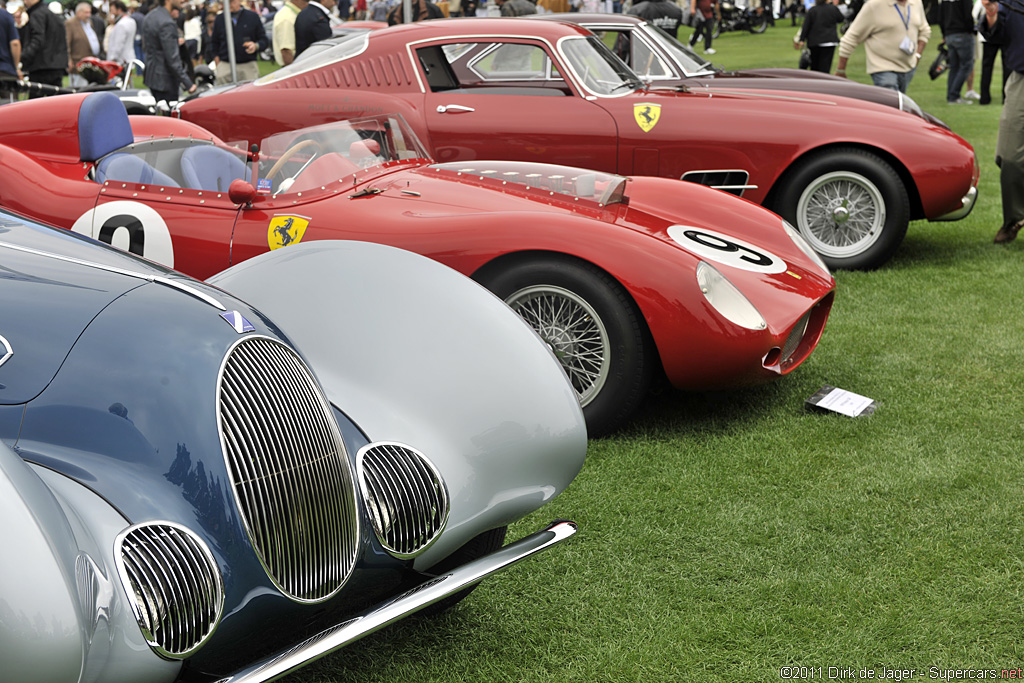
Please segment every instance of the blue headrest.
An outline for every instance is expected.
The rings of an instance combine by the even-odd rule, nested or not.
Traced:
[[[81,160],[92,162],[114,151],[132,143],[134,139],[126,110],[118,97],[110,92],[98,92],[88,95],[82,102],[79,114],[79,140]]]

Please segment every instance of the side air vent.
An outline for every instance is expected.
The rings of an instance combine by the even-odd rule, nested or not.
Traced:
[[[361,449],[357,457],[361,490],[368,514],[378,539],[387,551],[400,558],[410,558],[422,552],[438,537],[448,517],[449,505],[447,489],[438,471],[426,457],[410,447],[394,443],[373,443]]]
[[[161,656],[171,659],[184,658],[198,649],[214,631],[220,619],[224,602],[223,582],[214,558],[205,543],[184,527],[168,522],[155,522],[132,527],[118,536],[116,552],[120,577],[139,627],[150,646]]]
[[[340,589],[354,568],[359,533],[354,480],[342,438],[328,401],[306,365],[290,347],[266,337],[252,336],[244,338],[229,352],[222,371],[219,390],[219,419],[224,453],[239,509],[252,543],[269,576],[283,593],[298,601],[315,602],[328,599]]]
[[[755,185],[748,185],[749,174],[742,170],[704,170],[702,171],[692,171],[684,174],[681,180],[692,182],[734,194],[741,197],[746,189],[756,189]]]

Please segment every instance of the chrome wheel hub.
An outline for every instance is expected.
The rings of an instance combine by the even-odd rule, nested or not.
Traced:
[[[597,396],[607,379],[610,367],[610,344],[606,327],[591,305],[576,293],[554,285],[537,285],[519,290],[506,298],[506,303],[528,323],[550,347],[561,364],[578,395],[581,405],[585,406]]]
[[[830,257],[841,258],[859,255],[871,247],[881,235],[886,219],[885,203],[880,191],[873,182],[864,176],[850,171],[837,171],[820,176],[803,191],[797,203],[797,225],[801,232],[819,254]]]

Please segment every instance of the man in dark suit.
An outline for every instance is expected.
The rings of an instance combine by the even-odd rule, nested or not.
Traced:
[[[332,33],[330,22],[330,13],[336,5],[336,0],[311,0],[299,13],[295,21],[295,57],[300,54],[314,42],[331,37]]]
[[[241,7],[241,0],[230,0],[229,8],[231,12],[234,47],[236,81],[254,80],[259,77],[258,54],[270,45],[260,15],[253,11]],[[211,47],[216,65],[216,83],[223,84],[232,82],[229,51],[223,11],[215,19],[211,43]]]
[[[184,87],[190,93],[195,92],[196,86],[189,77],[181,61],[177,25],[171,14],[172,11],[180,11],[181,0],[161,0],[161,4],[149,11],[146,15],[142,29],[145,57],[144,83],[151,91],[157,102],[164,101],[168,103],[179,100],[179,90]]]
[[[60,87],[68,65],[68,56],[65,30],[62,20],[48,9],[47,4],[41,0],[25,0],[24,4],[29,18],[27,23],[20,30],[22,49],[21,60],[23,69],[29,81]],[[47,94],[32,90],[29,97],[38,97]]]

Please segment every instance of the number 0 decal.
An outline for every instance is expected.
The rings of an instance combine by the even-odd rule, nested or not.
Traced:
[[[88,236],[121,249],[173,268],[174,264],[173,246],[170,233],[164,219],[150,206],[138,202],[126,201],[113,201],[96,207],[82,215],[72,226],[72,231]]]
[[[783,260],[767,251],[730,236],[703,228],[679,225],[668,227],[668,234],[674,241],[702,258],[749,271],[771,274],[787,271],[787,265]]]

